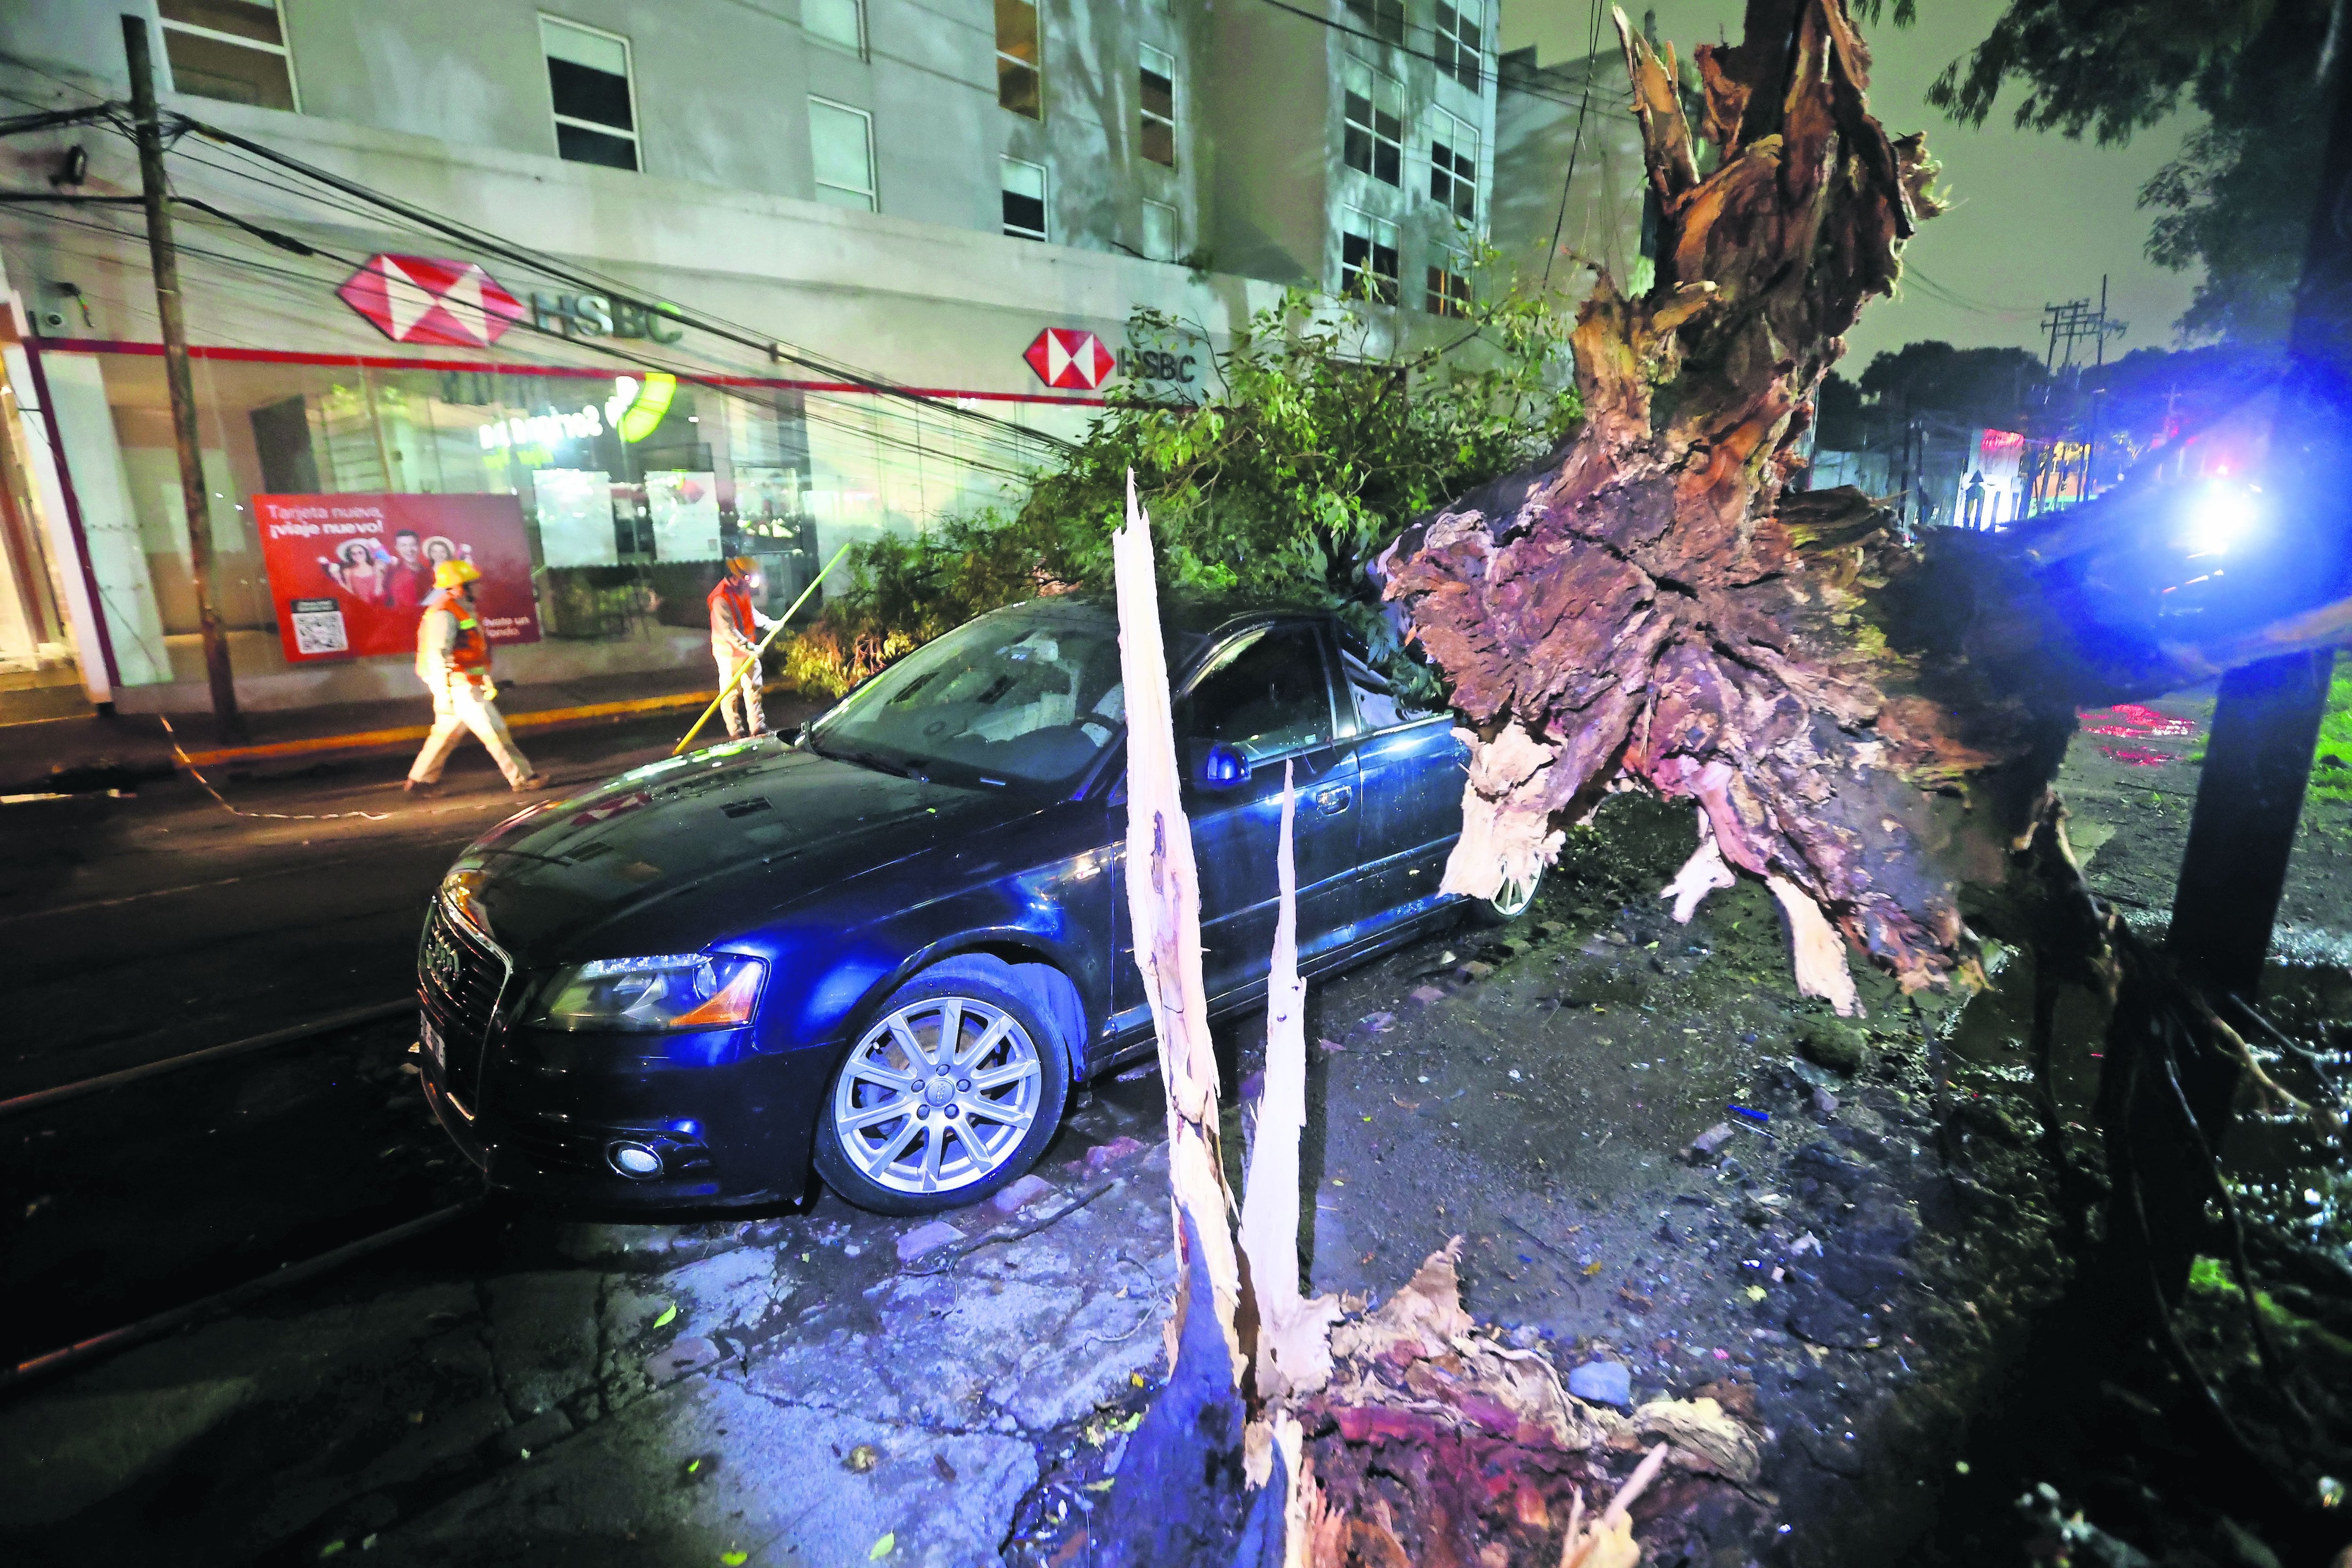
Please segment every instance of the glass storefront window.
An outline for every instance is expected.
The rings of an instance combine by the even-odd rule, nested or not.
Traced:
[[[780,613],[843,543],[919,529],[937,517],[1003,503],[1023,457],[962,421],[895,399],[760,385],[703,386],[649,373],[587,374],[551,367],[408,368],[204,356],[194,364],[221,607],[240,678],[287,671],[253,515],[254,495],[512,495],[524,521],[541,631],[554,639],[655,637],[655,624],[698,629],[722,555],[751,554],[764,568],[771,613]],[[122,686],[203,682],[186,529],[160,355],[50,352],[47,357]],[[1005,418],[1068,423],[1076,435],[1082,413],[1013,405]]]

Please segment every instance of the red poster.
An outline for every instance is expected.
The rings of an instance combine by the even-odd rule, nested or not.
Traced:
[[[253,500],[285,655],[293,663],[380,655],[414,655],[424,602],[432,595],[435,565],[445,559],[469,559],[483,574],[477,588],[478,614],[492,644],[540,641],[528,542],[518,497],[489,494],[344,494],[337,495],[256,495]]]

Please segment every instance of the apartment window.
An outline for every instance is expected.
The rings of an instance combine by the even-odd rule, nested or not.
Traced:
[[[289,56],[276,0],[157,0],[164,48],[173,89],[182,94],[290,110],[298,110]]]
[[[1046,171],[1041,165],[1010,158],[1002,159],[1002,232],[1010,237],[1038,241],[1046,240]]]
[[[1400,271],[1396,226],[1349,207],[1343,216],[1341,293],[1351,298],[1363,298],[1391,306],[1398,302],[1400,289]]]
[[[1444,0],[1435,0],[1435,47],[1433,51],[1439,71],[1450,75],[1473,91],[1480,91],[1483,73],[1480,28],[1475,14],[1461,12]]]
[[[1399,82],[1352,60],[1347,68],[1343,101],[1345,121],[1343,150],[1346,165],[1391,185],[1402,185],[1402,89]]]
[[[809,100],[812,157],[817,201],[866,211],[877,210],[870,116],[863,110],[814,97]]]
[[[1456,252],[1441,252],[1441,260],[1427,267],[1424,309],[1433,316],[1467,317],[1471,302],[1467,260]]]
[[[1181,251],[1177,210],[1172,205],[1146,199],[1142,204],[1142,248],[1145,255],[1154,261],[1173,262],[1180,258]]]
[[[1034,120],[1042,120],[1040,32],[1036,0],[994,0],[999,101],[1002,107]]]
[[[628,40],[618,36],[552,17],[540,17],[551,87],[559,156],[565,160],[631,170],[641,168],[635,117]]]
[[[1392,44],[1402,44],[1404,37],[1404,11],[1402,0],[1348,0],[1348,7],[1352,24],[1360,30]]]
[[[1475,131],[1470,124],[1444,110],[1435,110],[1432,124],[1430,196],[1464,226],[1475,227],[1477,213],[1477,149]]]
[[[1141,50],[1140,79],[1140,137],[1143,157],[1171,168],[1176,167],[1173,87],[1174,62],[1171,55],[1146,45]]]
[[[863,58],[865,51],[864,20],[862,0],[802,0],[803,26],[807,37]]]

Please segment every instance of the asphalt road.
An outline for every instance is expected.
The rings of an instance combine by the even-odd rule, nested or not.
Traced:
[[[12,1027],[0,1041],[0,1098],[298,1024],[353,1006],[398,999],[413,990],[414,947],[428,895],[463,846],[532,797],[509,793],[480,749],[468,742],[450,766],[440,795],[419,800],[401,794],[405,755],[288,766],[249,778],[217,780],[233,813],[184,775],[119,797],[99,793],[0,807],[0,950],[7,953]],[[554,790],[574,789],[667,753],[681,721],[665,713],[648,720],[525,737]]]

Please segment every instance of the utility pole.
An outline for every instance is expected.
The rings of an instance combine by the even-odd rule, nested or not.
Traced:
[[[2255,1003],[2281,899],[2336,655],[2331,649],[2282,656],[2236,668],[2222,678],[2175,897],[2167,950],[2183,975],[2231,1019],[2230,997]],[[2342,593],[2351,574],[2352,513],[2338,477],[2352,442],[2352,408],[2347,405],[2345,372],[2352,363],[2352,98],[2339,74],[2289,345],[2289,370],[2270,449],[2275,468],[2264,487],[2281,500],[2280,515],[2311,521],[2303,542],[2312,568],[2311,595],[2317,603]],[[2239,1068],[2212,1052],[2182,1062],[2182,1089],[2206,1146],[2218,1149],[2229,1121]],[[2194,1239],[2183,1237],[2162,1258],[2159,1279],[2168,1300],[2179,1299]],[[2194,1184],[2174,1196],[2178,1212],[2200,1213],[2207,1194]]]
[[[142,16],[124,14],[121,20],[131,83],[134,132],[140,158],[143,198],[167,384],[189,542],[191,570],[215,728],[224,741],[240,740],[243,735],[226,638],[214,592],[214,553],[209,523],[208,491],[201,463],[201,448],[166,182],[159,114],[152,77],[149,24]]]

